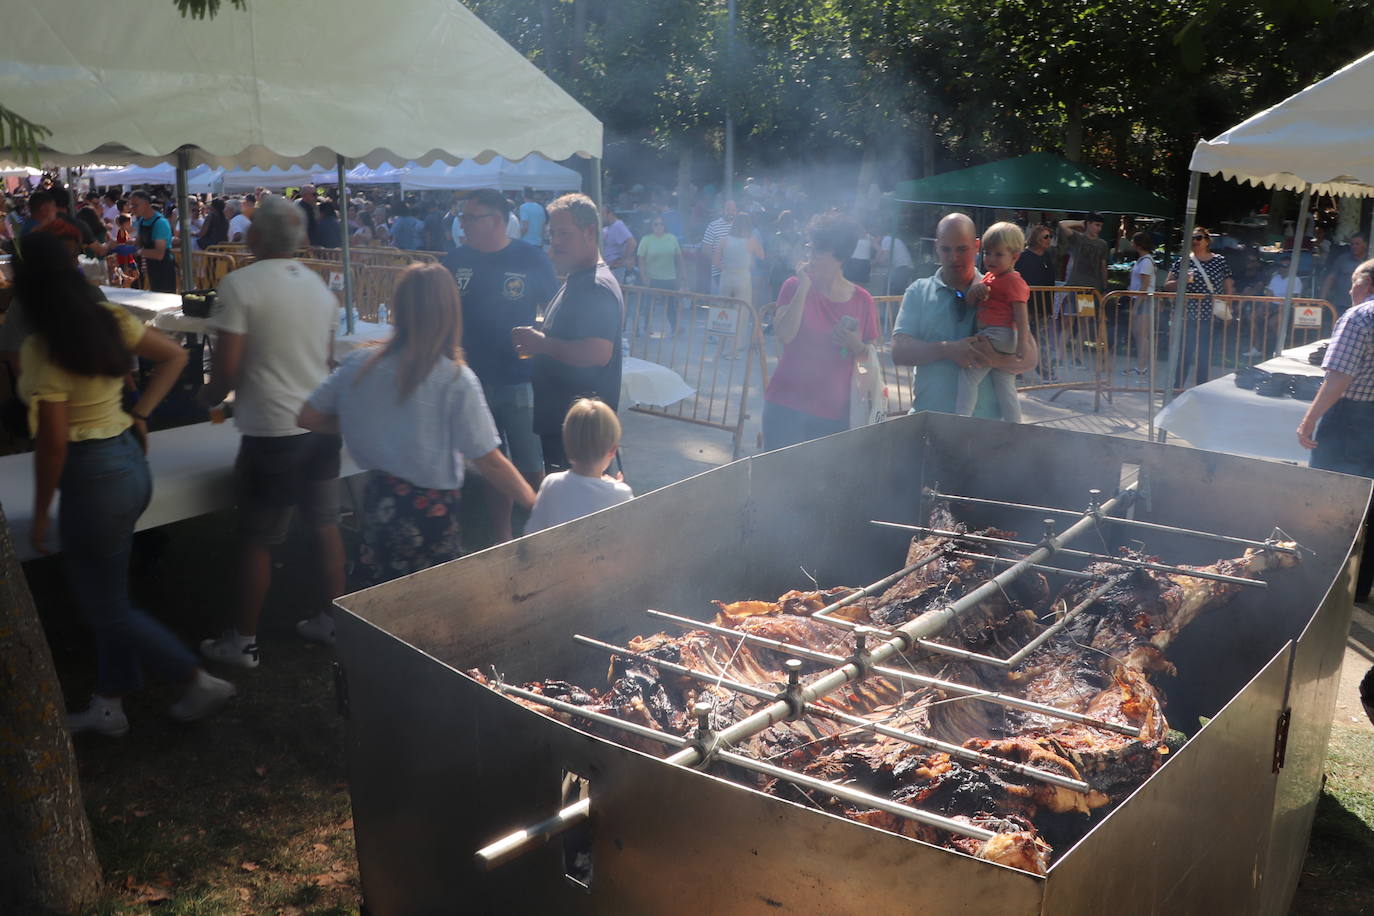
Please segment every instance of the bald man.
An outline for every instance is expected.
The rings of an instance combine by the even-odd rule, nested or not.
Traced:
[[[953,413],[960,369],[977,365],[987,366],[1016,374],[1034,369],[1038,361],[1038,348],[1033,338],[1023,343],[1022,356],[998,353],[985,338],[976,337],[976,308],[971,298],[981,298],[982,286],[975,264],[980,244],[972,219],[961,213],[950,213],[939,222],[936,235],[936,251],[940,266],[933,276],[916,280],[906,291],[894,327],[892,353],[895,364],[916,367],[912,412],[926,410]],[[997,419],[1000,415],[989,377],[983,378],[973,416]]]

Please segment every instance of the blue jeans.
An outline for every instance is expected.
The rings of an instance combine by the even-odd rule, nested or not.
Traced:
[[[762,421],[762,427],[765,451],[771,451],[845,431],[849,428],[848,418],[834,420],[820,417],[790,408],[765,400]]]
[[[1342,396],[1321,419],[1316,430],[1317,446],[1312,452],[1309,463],[1312,468],[1374,478],[1374,401],[1354,401]],[[1356,586],[1356,600],[1363,600],[1369,595],[1374,578],[1374,505],[1366,512],[1364,548]]]
[[[168,628],[131,603],[128,591],[128,573],[134,526],[151,497],[151,478],[147,462],[132,433],[127,431],[116,437],[70,443],[60,483],[59,529],[69,582],[84,616],[95,633],[98,663],[95,693],[104,696],[121,696],[141,686],[141,663],[152,669],[161,678],[178,683],[188,680],[199,666],[197,659]]]

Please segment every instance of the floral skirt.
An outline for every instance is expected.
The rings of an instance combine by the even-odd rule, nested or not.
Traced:
[[[422,488],[380,470],[367,473],[364,489],[362,512],[362,539],[355,569],[360,587],[366,587],[413,573],[461,556],[460,491]]]

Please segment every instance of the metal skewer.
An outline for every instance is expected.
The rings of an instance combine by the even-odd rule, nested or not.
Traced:
[[[1049,784],[1085,793],[1092,789],[1086,782],[1028,765],[972,750],[945,741],[892,728],[852,714],[802,701],[801,706],[805,713],[833,719],[855,727],[950,755],[965,762],[1000,768]],[[764,700],[775,700],[778,692],[698,670],[577,634],[573,637],[576,642],[608,652],[639,659],[656,667]]]
[[[1042,632],[1015,653],[1005,659],[974,652],[926,640],[919,640],[918,645],[927,650],[1005,669],[1015,668],[1038,648],[1064,628],[1067,624],[1102,597],[1108,591],[1119,584],[1115,580],[1104,584],[1090,594],[1066,613],[1062,618]],[[1130,734],[1138,737],[1138,730]]]
[[[1268,583],[1262,580],[1239,577],[1120,557],[1058,547],[1057,552],[1064,555],[1089,559],[1127,567],[1152,570],[1195,578],[1211,580],[1259,588],[1267,588]],[[1042,545],[1015,540],[983,536],[894,522],[871,520],[870,524],[882,527],[913,531],[950,539],[972,541],[976,543],[1034,549]]]
[[[1004,694],[885,666],[873,666],[873,672],[881,676],[1007,707],[1014,708],[1138,738],[1140,729],[1109,722],[1078,713]],[[741,638],[754,645],[817,662],[832,664],[843,663],[843,657],[807,647],[702,622],[656,610],[647,610],[649,615],[675,624],[686,629],[701,629],[730,638]],[[1088,603],[1085,602],[1054,626],[1059,628]],[[993,659],[997,663],[1011,665],[1011,660]],[[1050,629],[1036,638],[1043,641]],[[1023,652],[1035,647],[1030,644]]]
[[[1018,561],[1015,559],[985,554],[981,554],[963,551],[951,550],[947,555],[1004,565],[1012,565]],[[1042,565],[1031,565],[1031,569],[1072,578],[1092,580],[1098,580],[1103,577],[1084,572]]]
[[[1290,553],[1298,552],[1296,548],[1269,541],[1261,541],[1133,519],[1103,515],[1100,520],[1133,527],[1201,538],[1226,543]],[[925,494],[929,499],[951,502],[1012,508],[1044,514],[1052,514],[1076,516],[1081,513],[1077,510],[1045,507],[999,500],[954,495],[927,488]]]
[[[940,550],[936,550],[925,557],[867,586],[857,590],[810,615],[814,618],[844,625],[852,622],[829,616],[833,612],[860,600],[880,593],[907,576],[941,558],[946,553]]]
[[[996,835],[993,831],[897,803],[891,800],[799,773],[742,755],[726,751],[717,754],[717,758],[745,769],[829,794],[837,798],[873,808],[961,835],[985,841]],[[642,737],[676,747],[683,747],[690,743],[687,739],[559,700],[503,684],[492,684],[493,689],[505,694],[519,697],[571,715],[575,715],[608,727],[625,730]],[[505,862],[494,844],[476,855],[479,866],[489,868]],[[493,849],[494,856],[483,855]]]
[[[776,700],[713,736],[716,748],[728,748],[791,716],[797,703],[807,703],[827,695],[854,681],[867,677],[872,668],[913,647],[918,639],[940,632],[949,624],[1018,578],[1029,568],[1051,557],[1066,543],[1095,527],[1098,513],[1108,513],[1116,506],[1135,497],[1137,484],[1133,483],[1100,506],[1094,498],[1091,508],[1057,536],[1048,531],[1045,541],[1018,563],[983,583],[949,605],[905,623],[886,641],[869,650],[856,652],[856,657],[799,689],[798,693]],[[507,849],[510,857],[533,848],[555,834],[524,835],[528,831],[517,831],[494,844]],[[670,763],[694,767],[708,757],[700,748],[685,747],[665,760]],[[559,821],[561,831],[580,821]],[[851,600],[857,600],[861,592],[856,592]],[[579,819],[586,819],[585,809]]]

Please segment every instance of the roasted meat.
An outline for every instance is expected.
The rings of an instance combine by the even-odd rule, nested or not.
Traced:
[[[739,753],[991,829],[998,835],[986,843],[944,833],[879,811],[863,809],[717,763],[714,768],[769,792],[795,797],[844,817],[1037,873],[1044,873],[1054,853],[1036,824],[1052,815],[1056,843],[1070,843],[1087,831],[1100,813],[1138,787],[1168,754],[1163,698],[1149,676],[1174,670],[1165,653],[1179,633],[1201,614],[1232,599],[1240,585],[1100,563],[1087,569],[1094,579],[1074,579],[1054,594],[1043,574],[1030,573],[968,611],[932,640],[999,658],[1009,657],[1098,589],[1101,593],[1014,669],[982,664],[919,648],[888,662],[888,666],[1020,697],[1132,729],[1133,736],[872,675],[816,701],[817,712],[771,726],[735,747]],[[687,735],[696,727],[689,710],[702,698],[712,703],[711,727],[725,728],[770,702],[728,689],[714,678],[758,685],[774,695],[785,686],[785,654],[721,634],[696,630],[677,634],[657,633],[630,641],[632,655],[612,658],[608,688],[599,691],[552,680],[526,686],[530,690],[674,734]],[[936,557],[879,595],[847,606],[836,616],[891,629],[948,606],[998,571],[983,561],[952,555],[986,550],[959,538],[927,537],[912,540],[905,565]],[[852,634],[811,615],[854,590],[791,591],[774,601],[717,602],[716,625],[840,656],[852,652]],[[1087,783],[1088,792],[1059,787],[989,761],[963,759],[826,717],[826,708]],[[1249,578],[1296,562],[1296,553],[1250,550],[1242,557],[1198,568]],[[663,749],[608,729],[577,722],[615,741],[655,753]],[[932,526],[967,533],[941,505]],[[698,679],[658,667],[655,660],[684,666],[704,675]],[[820,677],[830,666],[807,661],[802,682]],[[571,717],[528,702],[530,706],[566,721]]]

